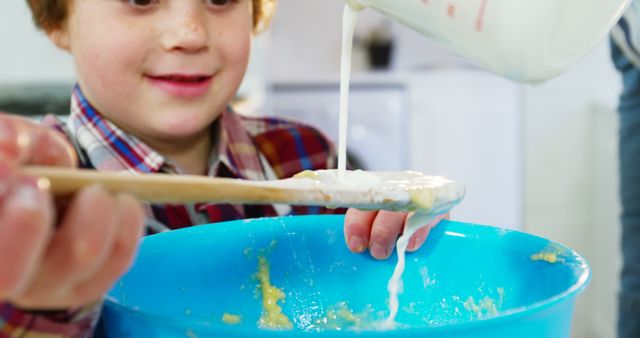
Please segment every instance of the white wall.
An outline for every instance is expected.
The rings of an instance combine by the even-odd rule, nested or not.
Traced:
[[[342,15],[345,2],[341,0],[284,0],[279,2],[278,8],[272,27],[273,40],[271,57],[269,61],[269,76],[274,79],[326,77],[328,73],[338,77],[340,56],[342,24]],[[466,64],[465,61],[440,47],[430,40],[401,25],[391,23],[391,29],[395,44],[393,66],[395,70],[413,70],[430,67],[439,67]],[[360,13],[355,34],[357,40],[363,39],[370,30],[389,20],[371,10],[366,9]],[[354,73],[366,69],[365,56],[361,46],[357,42],[354,46],[353,67]]]
[[[455,220],[521,230],[523,223],[523,145],[522,86],[479,69],[448,69],[414,72],[410,88],[411,96],[410,122],[411,152],[410,169],[436,175],[444,175],[463,183],[467,189],[464,201],[451,212]]]
[[[593,278],[590,286],[584,296],[579,299],[574,330],[574,337],[614,337],[618,270],[620,264],[618,239],[619,233],[617,183],[618,178],[616,158],[617,124],[616,108],[618,95],[621,89],[620,80],[610,61],[608,43],[605,42],[563,76],[539,86],[529,86],[525,91],[525,230],[567,244],[585,256],[592,266]]]
[[[43,33],[35,29],[25,0],[2,0],[0,6],[0,84],[10,84],[36,82],[40,83],[47,82],[72,82],[74,75],[73,67],[70,56],[66,53],[57,49],[46,37]]]

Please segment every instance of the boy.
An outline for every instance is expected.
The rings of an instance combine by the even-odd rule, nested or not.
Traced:
[[[329,211],[311,208],[198,204],[194,205],[141,205],[128,196],[110,196],[99,187],[88,188],[78,194],[62,208],[55,208],[50,196],[35,178],[21,177],[17,166],[31,164],[79,166],[105,171],[157,172],[217,176],[257,180],[286,178],[302,170],[314,170],[335,167],[333,146],[317,130],[301,124],[268,118],[248,118],[237,114],[228,107],[246,71],[252,33],[265,26],[273,0],[28,0],[36,22],[57,46],[68,51],[74,59],[78,84],[73,90],[70,116],[66,125],[47,117],[44,124],[65,134],[66,140],[45,129],[6,115],[0,117],[0,153],[6,165],[0,165],[0,177],[6,185],[0,191],[0,265],[4,269],[0,285],[0,334],[11,337],[31,333],[44,337],[65,336],[81,337],[90,335],[99,313],[99,301],[130,263],[134,254],[136,241],[143,229],[150,233],[193,225],[242,218]],[[407,215],[402,213],[347,210],[344,236],[353,252],[369,251],[377,259],[389,258]],[[426,239],[430,226],[426,226],[410,241],[410,250],[416,250]]]

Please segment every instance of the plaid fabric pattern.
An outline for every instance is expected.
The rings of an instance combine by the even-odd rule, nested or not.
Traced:
[[[328,143],[322,139],[318,131],[309,127],[291,126],[276,130],[264,132],[256,137],[257,144],[261,152],[274,164],[273,169],[278,176],[283,177],[290,177],[301,170],[313,170],[314,168],[327,166],[327,157],[322,155],[330,152],[330,147]]]
[[[69,337],[76,338],[90,337],[92,331],[99,316],[100,310],[100,304],[93,304],[81,309],[72,311],[45,311],[33,312],[21,311],[5,303],[0,305],[0,337],[23,338],[65,338]]]
[[[163,157],[133,136],[127,135],[119,128],[101,116],[89,103],[82,94],[80,89],[77,85],[73,91],[71,106],[71,114],[66,126],[71,140],[75,141],[79,147],[89,157],[82,161],[81,165],[88,167],[92,166],[96,169],[102,171],[126,171],[146,173],[158,172],[165,161]]]
[[[214,139],[214,149],[209,161],[208,176],[246,179],[251,180],[266,180],[287,178],[303,170],[314,170],[336,168],[336,155],[332,145],[325,136],[315,129],[302,124],[277,118],[253,118],[242,116],[227,108],[210,130]],[[71,113],[65,124],[53,117],[46,117],[43,124],[64,132],[75,148],[82,167],[95,169],[99,171],[125,171],[137,173],[161,173],[180,174],[181,170],[177,165],[131,135],[127,134],[106,119],[86,100],[78,86],[72,92]],[[156,204],[147,205],[147,234],[201,224],[230,220],[291,214],[344,213],[344,209],[328,209],[316,207],[257,205],[242,205],[197,203],[184,205]],[[21,311],[8,304],[0,304],[0,337],[36,337],[41,338],[90,336],[99,313],[99,305],[83,311],[50,313]]]

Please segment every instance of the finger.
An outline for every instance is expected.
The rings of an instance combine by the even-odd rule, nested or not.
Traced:
[[[20,156],[29,148],[29,138],[24,136],[24,133],[18,131],[18,125],[23,124],[15,118],[5,114],[0,114],[0,154],[5,160],[7,164],[14,164],[20,162]]]
[[[431,225],[425,225],[416,231],[412,236],[407,247],[407,251],[410,252],[414,252],[420,248],[424,243],[429,234],[432,227]]]
[[[126,195],[119,195],[116,202],[117,208],[117,218],[118,230],[116,234],[107,260],[95,275],[77,285],[74,292],[77,299],[82,303],[87,303],[98,299],[107,292],[112,286],[130,267],[134,260],[140,238],[142,237],[144,228],[144,212],[141,205],[133,197]]]
[[[23,118],[18,117],[5,114],[0,114],[0,154],[9,161],[16,164],[50,165],[55,166],[75,166],[77,159],[73,148],[60,132],[36,124]]]
[[[370,252],[373,257],[377,259],[385,259],[389,257],[393,251],[397,237],[401,234],[407,214],[403,212],[379,211],[373,223],[370,239]]]
[[[40,127],[33,130],[33,141],[31,147],[30,157],[27,158],[25,163],[33,165],[73,167],[77,166],[77,157],[75,151],[67,139],[60,132],[42,127]]]
[[[47,243],[53,231],[53,204],[49,195],[38,186],[37,180],[27,177],[19,177],[6,196],[4,205],[0,208],[0,266],[2,270],[0,274],[0,300],[6,300],[23,291],[34,277]]]
[[[106,260],[117,228],[114,212],[114,200],[99,186],[95,185],[82,190],[73,199],[61,221],[60,227],[52,239],[47,250],[42,269],[28,294],[23,295],[23,300],[51,297],[40,293],[44,290],[61,290],[67,288],[95,273],[96,269]]]
[[[346,211],[344,229],[345,238],[349,250],[355,253],[362,253],[369,245],[369,239],[373,222],[378,212],[376,211],[364,211],[351,208]]]
[[[425,242],[430,232],[434,227],[438,225],[441,220],[450,218],[448,213],[446,214],[438,215],[434,220],[427,225],[422,227],[415,232],[412,236],[407,247],[407,251],[414,252],[420,248]]]

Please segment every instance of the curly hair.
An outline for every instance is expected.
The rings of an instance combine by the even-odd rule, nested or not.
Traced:
[[[72,0],[26,0],[31,10],[34,22],[37,27],[47,32],[62,28],[67,18],[68,12],[68,5]],[[259,33],[267,28],[272,18],[275,7],[276,0],[251,0],[253,4],[253,27],[255,33]]]

